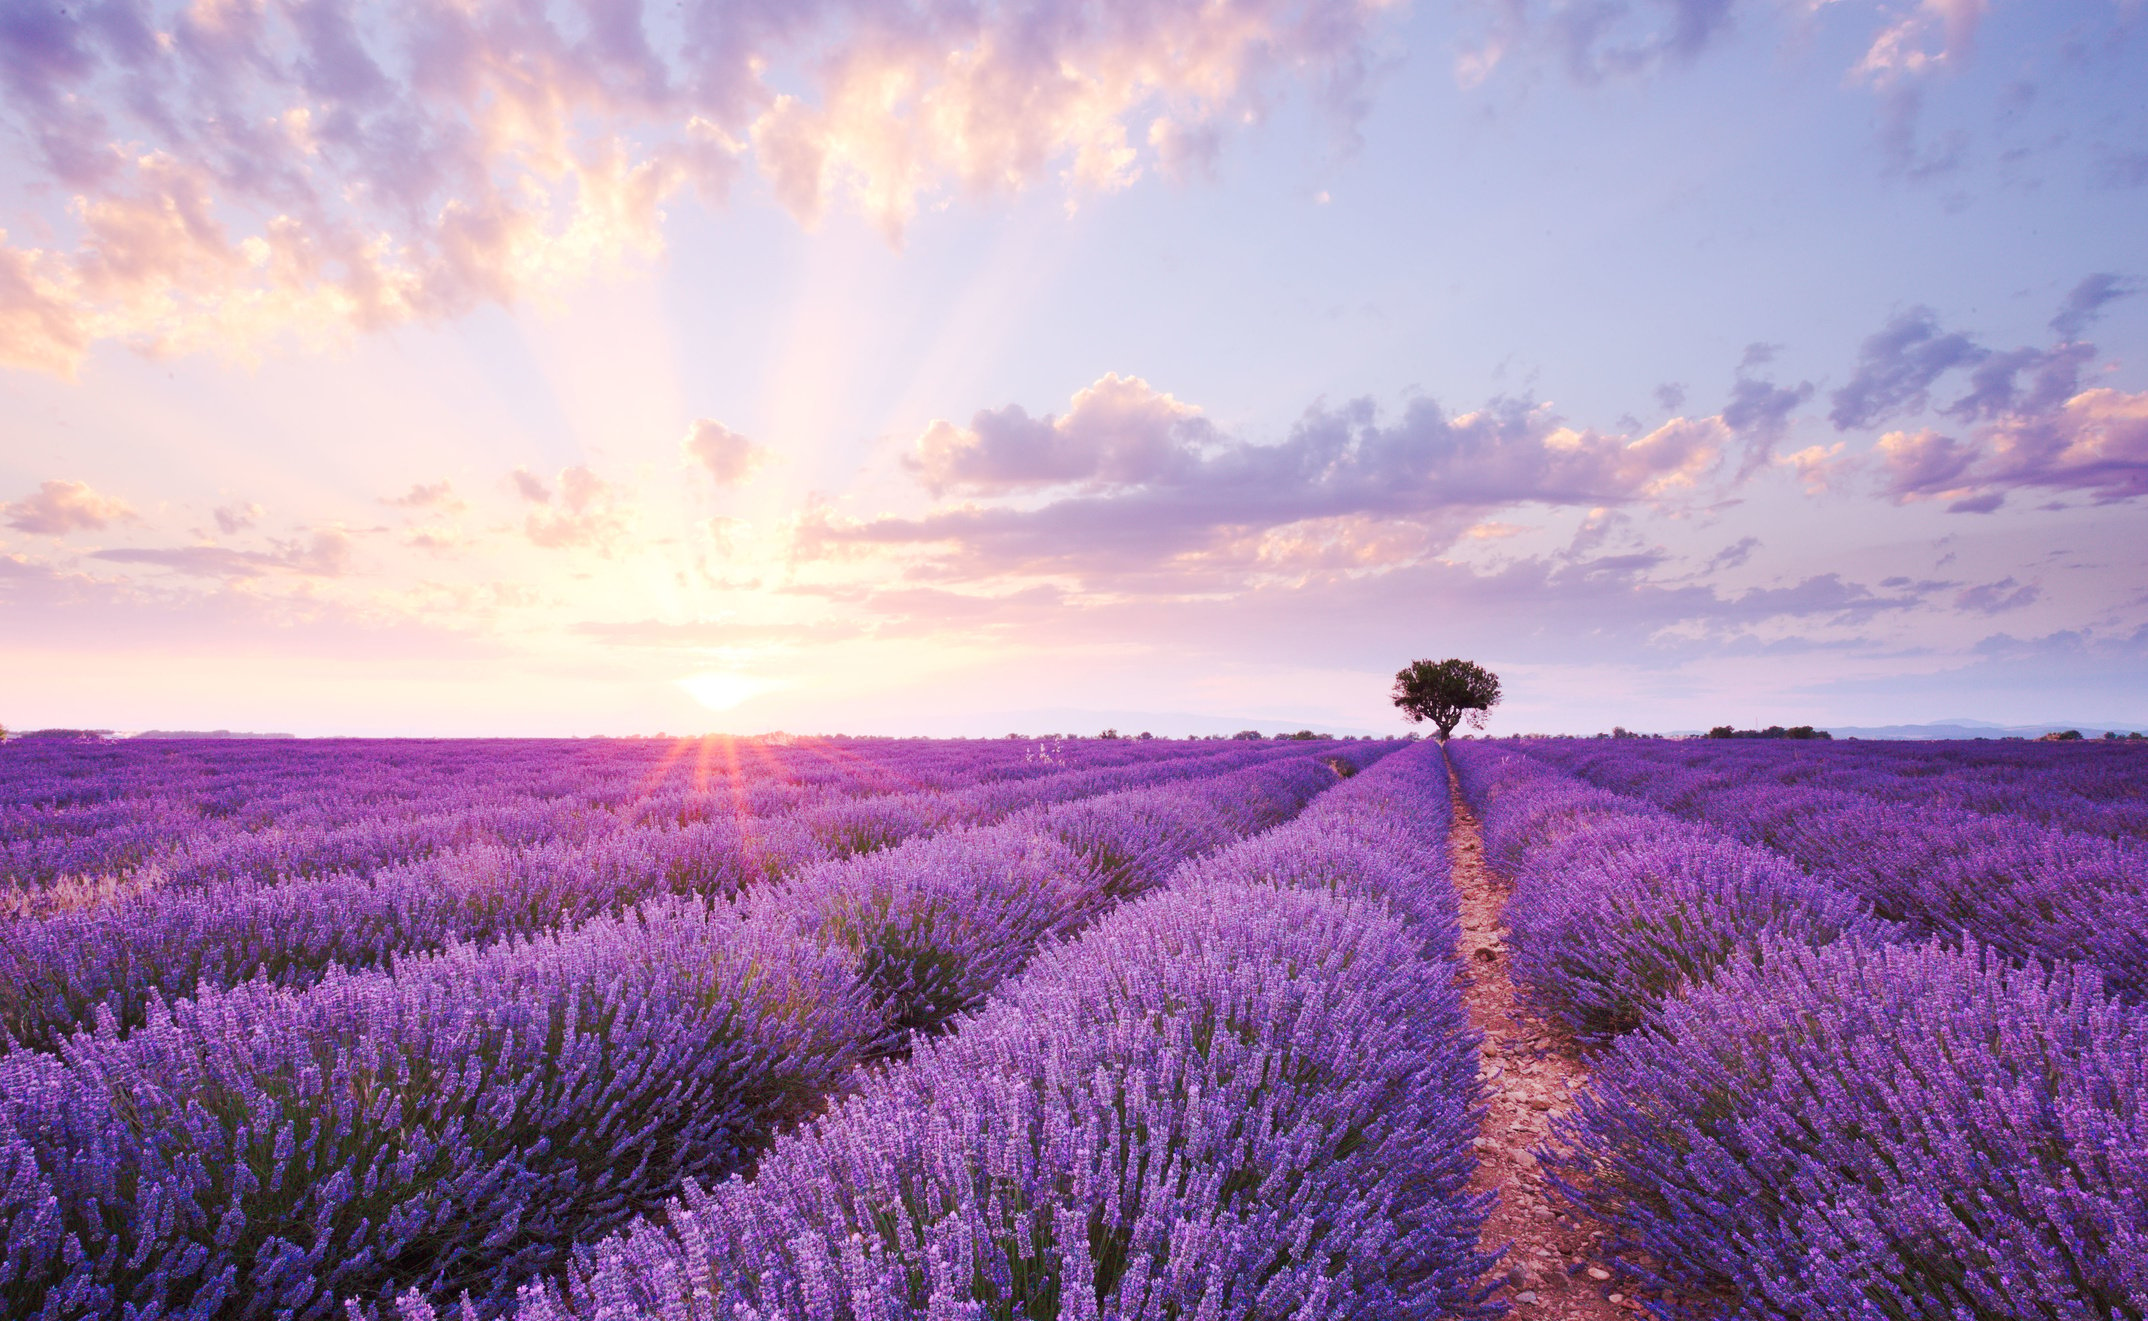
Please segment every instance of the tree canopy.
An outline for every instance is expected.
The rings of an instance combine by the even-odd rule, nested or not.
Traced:
[[[1429,720],[1437,727],[1439,740],[1446,741],[1455,725],[1467,716],[1472,727],[1482,729],[1490,708],[1499,702],[1501,694],[1498,676],[1471,661],[1451,658],[1439,661],[1415,660],[1397,673],[1392,694],[1395,703],[1412,723]]]

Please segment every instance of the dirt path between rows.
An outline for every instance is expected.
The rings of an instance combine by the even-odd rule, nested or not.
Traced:
[[[1488,1091],[1488,1110],[1477,1144],[1480,1164],[1473,1188],[1500,1194],[1482,1232],[1486,1245],[1509,1245],[1499,1266],[1505,1283],[1498,1295],[1515,1304],[1515,1317],[1532,1321],[1589,1321],[1628,1317],[1641,1306],[1622,1292],[1594,1250],[1607,1231],[1581,1218],[1548,1185],[1530,1150],[1542,1141],[1552,1119],[1565,1112],[1588,1076],[1573,1043],[1520,1005],[1510,975],[1502,911],[1511,887],[1485,864],[1479,824],[1455,788],[1450,843],[1454,883],[1460,897],[1463,967],[1459,977],[1471,1023],[1484,1037],[1480,1070]]]

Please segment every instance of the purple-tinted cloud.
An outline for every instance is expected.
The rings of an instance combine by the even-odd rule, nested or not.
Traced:
[[[2148,495],[2148,394],[2081,386],[2081,371],[2095,359],[2095,346],[2071,337],[2047,349],[1988,350],[1961,334],[1942,333],[1930,311],[1920,308],[1903,315],[1865,343],[1854,380],[1835,396],[1832,417],[1838,428],[1929,407],[1931,387],[1940,376],[1957,366],[1971,366],[1968,390],[1936,411],[1973,427],[1967,437],[1949,436],[1930,428],[1890,432],[1874,447],[1884,494],[1897,502],[1946,498],[1951,512],[1988,513],[2002,506],[2011,489],[2088,492],[2100,504]],[[2115,277],[2094,274],[2072,289],[2050,325],[2061,335],[2076,336],[2105,304],[2131,291]]]
[[[1070,493],[1040,506],[972,506],[848,524],[818,513],[800,526],[799,553],[808,558],[841,547],[945,547],[946,556],[926,572],[965,577],[1021,572],[1148,573],[1231,567],[1231,572],[1299,572],[1322,566],[1378,569],[1436,552],[1490,507],[1525,502],[1588,506],[1624,504],[1671,495],[1715,468],[1731,435],[1720,418],[1675,419],[1642,436],[1612,435],[1569,427],[1546,406],[1508,400],[1452,418],[1428,399],[1416,399],[1389,425],[1367,400],[1309,410],[1281,444],[1257,445],[1226,438],[1189,406],[1137,379],[1108,376],[1078,395],[1067,414],[1036,419],[1015,408],[980,413],[969,429],[935,422],[907,459],[927,487],[975,495],[1067,487]]]
[[[966,429],[936,420],[903,462],[937,496],[951,490],[975,494],[996,494],[1061,485],[1076,485],[1091,489],[1134,486],[1159,481],[1197,461],[1203,448],[1221,439],[1199,410],[1154,390],[1143,380],[1109,374],[1076,394],[1067,414],[1033,418],[1019,406],[977,412]]]
[[[1930,429],[1913,432],[1894,432],[1882,437],[1876,448],[1884,473],[1885,493],[1898,502],[1956,492],[1965,487],[1969,470],[1980,454],[1974,447]]]
[[[2077,339],[2108,303],[2136,293],[2136,289],[2116,275],[2108,273],[2096,273],[2086,277],[2070,291],[2060,310],[2049,323],[2052,330],[2068,341]]]
[[[1829,418],[1838,430],[1868,427],[1906,412],[1922,410],[1929,404],[1929,388],[1946,371],[1980,362],[1988,354],[1967,335],[1942,331],[1932,310],[1918,306],[1896,316],[1885,328],[1863,341],[1853,379],[1832,395]]]
[[[276,541],[268,552],[205,546],[106,549],[92,552],[90,558],[116,563],[150,565],[188,576],[228,580],[253,578],[278,571],[313,577],[339,577],[349,571],[353,544],[348,534],[336,528],[318,531],[305,541]]]
[[[1989,616],[2021,608],[2033,603],[2041,596],[2041,590],[2036,584],[2020,584],[2010,575],[1999,580],[1966,588],[1956,595],[1954,602],[1955,608]]]
[[[2093,345],[2071,341],[2047,350],[2027,348],[1989,354],[1971,372],[1969,392],[1939,410],[1945,415],[1969,421],[1998,418],[2017,413],[2043,414],[2062,405],[2079,390],[2079,371],[2095,357]],[[2016,379],[2027,373],[2026,387]]]
[[[1807,381],[1788,388],[1746,374],[1743,366],[1720,417],[1746,444],[1739,476],[1746,477],[1773,461],[1774,447],[1787,435],[1791,415],[1805,404],[1813,394],[1813,386]]]
[[[0,515],[4,515],[8,526],[35,535],[59,537],[78,531],[98,531],[133,514],[124,502],[98,494],[85,483],[55,480],[42,482],[36,492],[17,501],[0,506]]]

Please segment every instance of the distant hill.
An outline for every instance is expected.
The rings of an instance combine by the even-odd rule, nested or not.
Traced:
[[[2148,732],[2148,722],[2086,721],[2010,726],[1968,719],[1959,719],[1922,724],[1873,726],[1826,726],[1836,739],[1849,738],[1884,740],[1950,740],[1957,739],[2036,738],[2048,733],[2073,729],[2090,739],[2099,738],[2108,730],[2123,734],[2137,730]]]

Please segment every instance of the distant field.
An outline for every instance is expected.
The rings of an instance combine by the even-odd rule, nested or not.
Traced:
[[[1756,1317],[2148,1317],[2148,761],[2143,745],[1484,742],[1068,740],[274,741],[169,739],[0,746],[0,1154],[1,1308],[9,1317],[496,1317],[1475,1317],[1505,1305],[1559,1315],[1548,1285],[1524,1295],[1485,1218],[1524,1179],[1560,1198],[1594,1254],[1559,1269],[1629,1312]],[[1516,994],[1589,1075],[1517,1174],[1486,1166],[1485,1106],[1498,1047],[1471,1021],[1450,833],[1474,846],[1479,822]]]

